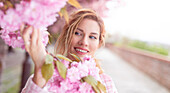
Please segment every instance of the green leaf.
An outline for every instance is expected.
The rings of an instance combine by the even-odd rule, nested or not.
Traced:
[[[51,62],[50,64],[48,63],[49,64],[44,63],[41,69],[41,72],[44,79],[45,77],[46,82],[47,81],[52,77],[54,70],[54,66]]]
[[[96,93],[101,93],[102,90],[103,92],[106,93],[106,87],[99,81],[98,81],[94,78],[92,77],[94,76],[89,75],[87,76],[82,78],[81,81],[82,82],[86,82],[91,85],[93,89],[95,92]]]
[[[95,92],[96,93],[101,93],[100,90],[97,86],[92,86],[92,87]]]
[[[98,83],[96,79],[95,81],[95,78],[94,78],[90,75],[87,76],[82,78],[83,80],[81,81],[84,81],[91,85],[93,89],[96,93],[100,93],[100,90],[97,86]]]
[[[69,18],[68,13],[66,7],[62,7],[64,8],[61,8],[60,12],[58,12],[60,16],[60,17],[64,16],[64,18],[68,24]]]
[[[55,56],[60,59],[63,59],[67,61],[71,62],[73,61],[68,58],[62,55],[58,54]]]
[[[102,92],[106,93],[106,88],[99,80],[97,86],[101,91],[104,91]]]
[[[79,62],[83,62],[82,61],[77,55],[70,53],[70,54],[75,60],[75,61]]]
[[[58,61],[56,61],[57,68],[59,73],[62,78],[66,79],[67,68],[65,66],[62,62]]]
[[[11,2],[6,0],[5,3],[8,7],[9,8],[13,8],[14,6]]]
[[[77,8],[82,8],[78,1],[76,0],[68,0],[68,3],[73,6]]]
[[[45,64],[51,64],[53,61],[53,57],[51,55],[47,54],[45,58]]]
[[[83,79],[84,81],[93,86],[96,85],[97,85],[97,81],[95,80],[96,79],[91,76],[91,75],[87,75],[89,76],[83,77]]]

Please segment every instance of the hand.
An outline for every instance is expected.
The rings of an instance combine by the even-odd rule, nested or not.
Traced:
[[[25,44],[25,48],[27,52],[28,52],[32,59],[35,65],[34,77],[33,78],[34,84],[35,82],[38,86],[42,87],[44,86],[46,82],[44,78],[42,76],[41,72],[41,68],[45,61],[45,57],[47,53],[46,52],[44,44],[42,42],[42,36],[40,31],[38,30],[40,29],[35,29],[34,27],[30,26],[25,27],[25,25],[22,25],[20,29],[22,38],[23,38]],[[31,33],[33,34],[30,34]]]
[[[25,48],[27,52],[28,52],[32,59],[34,63],[36,68],[41,68],[44,63],[45,58],[46,54],[46,52],[44,44],[42,42],[42,36],[39,30],[40,29],[37,29],[33,28],[35,27],[29,26],[25,28],[24,29],[24,25],[22,25],[21,29],[21,33],[25,44]],[[29,33],[33,32],[32,33],[32,34]]]

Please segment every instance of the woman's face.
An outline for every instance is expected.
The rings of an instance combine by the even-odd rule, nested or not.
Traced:
[[[82,59],[86,56],[84,55],[89,55],[93,56],[94,55],[96,50],[98,49],[99,45],[99,44],[100,28],[97,22],[93,20],[89,19],[83,19],[81,23],[79,25],[77,29],[73,35],[72,42],[71,41],[71,45],[70,49],[71,48],[69,52],[75,54],[81,58]]]

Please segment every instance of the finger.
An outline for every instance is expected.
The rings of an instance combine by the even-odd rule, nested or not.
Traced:
[[[37,41],[40,46],[42,43],[42,32],[40,32],[39,28],[38,31],[38,40]]]
[[[25,25],[23,22],[20,27],[20,31],[21,35],[22,35]]]
[[[40,31],[38,28],[38,38],[37,43],[38,41],[38,46],[40,47],[42,52],[44,55],[42,56],[46,55],[45,45],[43,43],[43,35],[41,35],[45,32],[44,31]],[[44,60],[44,59],[43,58],[43,60]]]
[[[37,37],[38,32],[37,29],[34,28],[32,33],[31,36],[31,46],[34,46],[32,47],[36,46],[37,42],[38,35]]]
[[[23,31],[23,38],[25,45],[25,49],[26,47],[27,52],[29,52],[30,42],[30,34],[32,30],[32,27],[30,26],[28,27],[24,30]]]
[[[31,26],[27,27],[27,28],[23,30],[23,36],[24,42],[26,42],[30,40],[30,34],[32,30],[32,27]]]

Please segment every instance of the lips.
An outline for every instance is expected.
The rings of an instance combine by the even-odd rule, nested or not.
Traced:
[[[89,51],[87,49],[78,47],[74,47],[75,50],[78,54],[83,55],[87,54]]]

